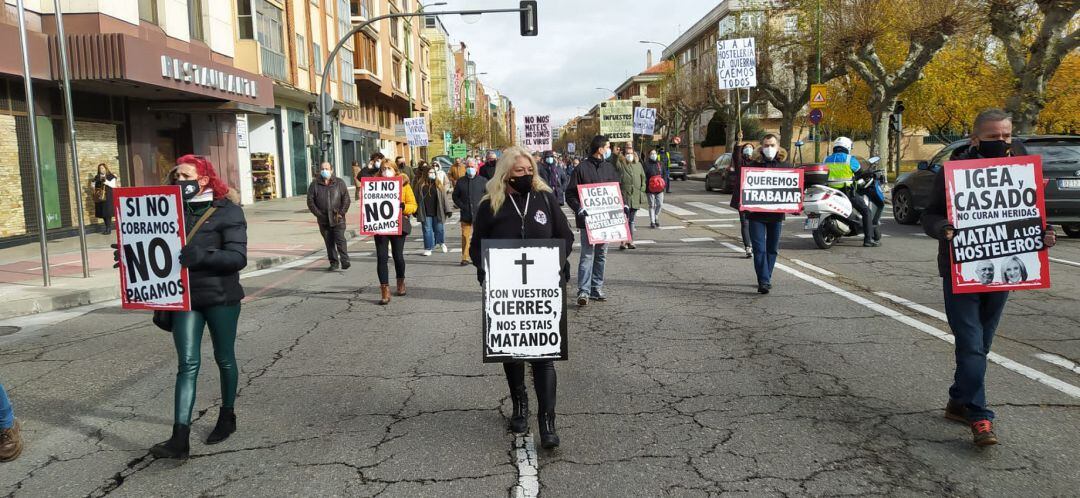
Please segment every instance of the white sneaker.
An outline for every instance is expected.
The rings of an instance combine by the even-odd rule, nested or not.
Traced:
[[[441,244],[440,246],[441,250],[443,253],[447,253],[448,252],[448,248],[446,244]]]
[[[428,250],[426,250],[421,254],[426,257],[427,257],[432,255],[432,251]]]

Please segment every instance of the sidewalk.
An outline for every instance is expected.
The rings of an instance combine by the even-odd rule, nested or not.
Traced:
[[[115,235],[87,234],[91,278],[83,278],[78,237],[71,237],[49,242],[49,252],[52,286],[43,288],[39,244],[33,243],[0,250],[0,319],[58,310],[117,299],[120,294],[118,272],[113,267],[111,243],[115,243]],[[307,210],[305,196],[260,202],[244,207],[248,228],[248,266],[244,271],[253,271],[304,257],[313,253],[325,251],[314,217]],[[354,215],[357,211],[355,200],[350,209],[348,239],[356,235]]]

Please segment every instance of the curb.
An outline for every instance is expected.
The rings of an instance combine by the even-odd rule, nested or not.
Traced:
[[[120,295],[120,285],[114,278],[111,284],[91,289],[81,289],[64,292],[54,287],[50,289],[35,288],[35,292],[52,292],[55,294],[30,297],[23,299],[10,299],[0,303],[0,320],[79,307],[118,299]],[[314,252],[297,256],[277,256],[261,257],[250,261],[240,274],[266,269],[308,257],[321,251]],[[358,234],[356,230],[345,230],[345,240],[350,241],[357,238]]]

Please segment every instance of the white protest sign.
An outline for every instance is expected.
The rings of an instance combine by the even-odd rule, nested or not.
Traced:
[[[190,310],[188,271],[179,264],[180,251],[186,242],[186,237],[180,190],[180,186],[160,186],[156,187],[127,187],[114,189],[115,209],[117,224],[117,242],[122,293],[121,298],[122,308],[185,311]]]
[[[403,212],[401,208],[402,198],[402,178],[372,178],[361,178],[361,227],[360,234],[365,235],[402,235]]]
[[[628,221],[625,211],[619,183],[612,182],[582,185],[578,185],[579,196],[581,203],[581,207],[587,215],[585,220],[589,243],[593,245],[629,241],[630,237]]]
[[[950,244],[952,290],[956,293],[968,293],[1050,288],[1048,252],[1044,242],[1046,222],[1045,195],[1040,155],[1029,156],[953,161],[947,161],[944,166],[948,221],[954,228],[954,236]]]
[[[633,106],[634,104],[632,100],[616,100],[602,103],[599,111],[600,125],[600,133],[608,137],[611,142],[621,143],[622,142],[631,142],[633,139],[634,127],[633,123],[634,117]]]
[[[802,211],[804,174],[803,169],[742,167],[741,172],[740,199],[740,210],[754,212],[798,214]]]
[[[544,152],[552,150],[552,131],[550,125],[550,115],[526,115],[524,118],[524,133],[523,144],[526,149],[533,152]]]
[[[650,135],[654,134],[657,111],[656,109],[645,107],[636,107],[634,111],[633,133],[641,135]]]
[[[571,154],[575,153],[576,151],[576,145],[574,142],[571,142],[567,143],[567,152]]]
[[[741,39],[717,40],[717,65],[719,89],[724,90],[740,88],[752,88],[757,86],[756,71],[755,38],[739,38]]]
[[[409,118],[404,119],[404,126],[408,144],[412,147],[418,147],[427,146],[429,142],[425,118],[423,117]]]
[[[566,360],[568,356],[565,296],[561,273],[565,252],[563,240],[513,240],[483,239],[482,244],[485,274],[484,291],[484,341],[483,362],[498,362],[526,360]]]

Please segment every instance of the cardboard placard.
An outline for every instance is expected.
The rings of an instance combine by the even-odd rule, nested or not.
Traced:
[[[415,118],[408,118],[404,119],[404,124],[407,141],[410,147],[423,147],[429,145],[429,141],[425,117],[417,117]]]
[[[188,270],[180,265],[179,258],[181,249],[186,243],[186,232],[180,187],[174,185],[151,187],[124,187],[114,189],[117,247],[119,251],[119,264],[122,308],[129,309],[190,311],[189,278]]]
[[[1045,196],[1040,155],[1027,156],[955,161],[947,161],[944,166],[948,221],[955,229],[950,248],[952,289],[954,293],[967,293],[1050,288],[1048,251],[1044,243],[1046,221]]]
[[[403,228],[403,212],[401,208],[403,183],[401,178],[383,178],[374,177],[361,179],[361,192],[360,203],[361,221],[360,234],[372,236],[378,235],[391,236],[401,235]]]
[[[599,111],[600,127],[600,133],[608,137],[609,141],[615,143],[631,142],[633,139],[633,132],[634,102],[631,100],[615,100],[602,103]]]
[[[655,130],[655,124],[657,113],[656,109],[645,107],[638,107],[634,109],[633,133],[641,135],[653,135]]]
[[[724,90],[756,87],[757,82],[756,75],[756,64],[755,39],[751,37],[737,39],[717,40],[717,66],[719,89]]]
[[[550,115],[526,115],[524,118],[524,131],[523,146],[528,150],[532,152],[544,152],[552,150],[552,135],[550,125]]]
[[[624,206],[619,182],[578,185],[578,190],[581,207],[587,214],[585,221],[589,244],[593,245],[631,241],[629,225]]]
[[[771,213],[797,214],[801,212],[803,207],[804,173],[802,169],[788,168],[774,168],[742,167],[741,172],[740,197],[740,210],[752,212]]]
[[[561,272],[566,256],[565,241],[557,239],[483,239],[482,243],[483,265],[485,272],[483,307],[483,359],[484,363],[530,360],[568,360],[566,297]]]

